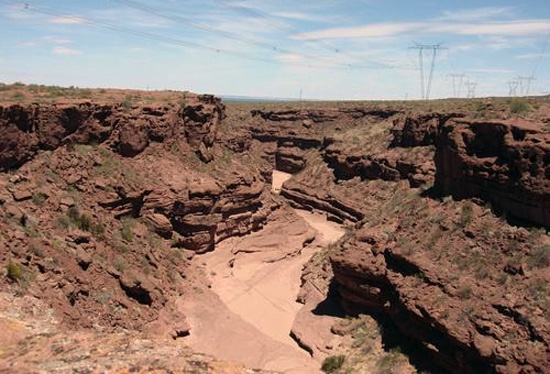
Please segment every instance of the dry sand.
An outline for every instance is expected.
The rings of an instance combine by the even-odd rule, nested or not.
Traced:
[[[252,367],[289,373],[319,373],[320,364],[294,342],[289,335],[296,315],[303,306],[295,301],[300,288],[300,279],[303,266],[319,246],[337,240],[344,232],[337,224],[326,221],[323,215],[289,209],[284,211],[276,212],[262,231],[239,238],[231,238],[218,244],[215,251],[196,257],[194,266],[203,267],[210,287],[197,286],[181,300],[180,306],[186,315],[191,326],[191,334],[186,340],[196,350],[209,354],[221,359],[238,361]],[[274,183],[280,184],[289,177],[283,173],[274,174]],[[317,245],[308,245],[314,240]]]
[[[272,174],[272,191],[276,193],[280,193],[282,186],[284,182],[292,177],[292,174],[287,173],[276,170],[274,170]]]

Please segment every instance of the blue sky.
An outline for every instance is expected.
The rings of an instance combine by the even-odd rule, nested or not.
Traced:
[[[25,2],[0,0],[0,81],[61,85],[65,86],[187,90],[225,95],[297,98],[301,95],[309,99],[412,99],[421,97],[419,50],[410,48],[417,43],[425,45],[441,44],[436,57],[430,97],[467,96],[467,83],[477,96],[508,95],[512,85],[518,94],[527,92],[527,79],[518,82],[517,77],[534,77],[529,86],[530,94],[544,94],[550,92],[550,7],[547,0],[505,1],[478,1],[418,0],[414,1],[370,0],[261,1],[257,0],[80,0],[29,0]],[[432,52],[429,47],[422,52],[424,64],[424,93],[427,89]]]

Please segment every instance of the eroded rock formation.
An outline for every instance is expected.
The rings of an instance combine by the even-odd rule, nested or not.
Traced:
[[[478,197],[493,204],[495,208],[513,216],[539,225],[550,227],[550,134],[543,130],[545,124],[538,122],[528,122],[521,120],[503,122],[453,120],[440,127],[436,150],[435,160],[437,169],[436,176],[436,187],[441,194],[450,194],[459,199],[471,197]]]

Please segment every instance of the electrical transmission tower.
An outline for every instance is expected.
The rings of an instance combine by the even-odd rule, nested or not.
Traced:
[[[509,92],[508,96],[512,97],[513,96],[517,96],[517,90],[519,83],[519,81],[517,80],[513,80],[507,82],[509,88]]]
[[[519,76],[515,79],[518,81],[521,96],[528,96],[530,91],[531,82],[535,80],[536,79],[532,76],[524,77],[526,76]]]
[[[475,91],[477,84],[477,83],[467,81],[469,82],[465,82],[465,84],[467,87],[468,92],[467,97],[470,98],[475,98]]]
[[[437,51],[444,48],[440,44],[430,45],[414,43],[416,44],[409,49],[417,49],[419,52],[420,81],[421,89],[421,93],[422,99],[428,100],[430,95],[432,81],[435,64],[436,59]],[[424,59],[424,50],[432,50],[432,55],[429,74],[428,78],[428,82],[426,90],[425,89]]]
[[[453,97],[458,98],[460,98],[461,90],[463,82],[465,75],[463,74],[452,74],[448,75],[452,78],[453,96]],[[458,86],[456,82],[456,81],[458,80]]]

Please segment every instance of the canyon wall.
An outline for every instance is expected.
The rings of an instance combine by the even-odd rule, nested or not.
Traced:
[[[177,312],[173,300],[184,292],[180,280],[186,277],[190,256],[213,250],[217,242],[232,236],[243,235],[261,228],[272,211],[279,207],[279,203],[269,197],[269,187],[256,169],[232,157],[225,147],[216,142],[226,111],[220,100],[209,95],[186,94],[185,101],[144,104],[102,104],[89,102],[0,106],[0,170],[5,172],[0,175],[0,261],[12,270],[2,281],[13,284],[26,284],[30,293],[44,297],[62,320],[74,327],[98,326],[108,331],[124,328],[134,330],[145,329],[178,337],[188,333],[184,316]]]
[[[330,253],[334,278],[347,311],[352,314],[367,313],[374,315],[397,332],[405,347],[431,370],[456,373],[473,372],[544,372],[550,367],[548,317],[546,312],[548,272],[546,241],[537,232],[511,226],[492,212],[521,220],[528,225],[548,226],[548,134],[544,124],[536,121],[483,121],[470,119],[462,112],[403,113],[398,111],[341,110],[253,112],[251,149],[265,149],[265,157],[272,166],[296,174],[282,187],[281,194],[297,207],[326,212],[331,219],[352,224],[354,228]],[[280,162],[286,153],[294,155],[292,167]]]
[[[533,224],[550,227],[550,134],[543,130],[546,126],[541,122],[520,120],[495,122],[483,121],[452,120],[440,126],[436,142],[436,182],[435,187],[439,194],[445,195],[449,194],[458,199],[476,197],[492,204],[494,208],[501,212]]]

